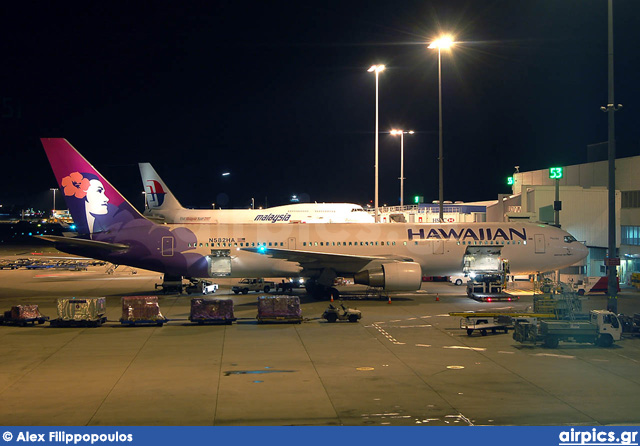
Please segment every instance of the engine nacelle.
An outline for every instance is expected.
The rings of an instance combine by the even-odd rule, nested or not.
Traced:
[[[366,270],[356,273],[354,280],[355,283],[377,287],[382,287],[386,291],[414,291],[420,289],[422,278],[422,273],[420,265],[415,262],[395,262],[383,264],[378,268]]]

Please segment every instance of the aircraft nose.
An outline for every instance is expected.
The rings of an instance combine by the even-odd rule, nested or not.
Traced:
[[[574,248],[573,246],[574,255],[582,260],[583,259],[587,257],[588,253],[588,248],[582,243],[578,242]]]

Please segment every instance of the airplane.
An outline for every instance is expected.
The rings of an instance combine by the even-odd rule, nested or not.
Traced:
[[[305,277],[308,292],[317,298],[339,297],[338,291],[332,287],[335,277],[353,277],[356,283],[380,287],[388,291],[414,291],[420,289],[422,275],[437,276],[450,275],[477,264],[477,270],[487,270],[496,258],[508,260],[511,274],[530,274],[559,269],[575,264],[587,256],[587,248],[568,233],[556,227],[522,222],[472,223],[407,223],[387,224],[371,223],[266,225],[262,224],[158,224],[145,218],[67,141],[61,138],[42,138],[42,143],[78,231],[78,237],[38,236],[55,243],[57,249],[69,253],[163,273],[165,278],[258,277]]]
[[[369,214],[359,205],[347,203],[302,203],[279,206],[263,209],[188,209],[184,208],[162,180],[150,163],[139,163],[140,171],[145,192],[146,209],[143,215],[157,222],[164,223],[330,223],[371,223],[375,221],[373,216]]]

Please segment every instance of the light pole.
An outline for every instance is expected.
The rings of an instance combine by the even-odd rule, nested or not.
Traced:
[[[442,87],[441,64],[441,49],[450,49],[454,42],[452,36],[442,36],[429,44],[428,49],[438,49],[438,75],[439,97],[439,221],[443,223],[443,146],[442,113]]]
[[[390,131],[390,135],[400,135],[401,139],[401,162],[400,179],[400,206],[403,207],[403,199],[404,195],[403,182],[404,178],[403,167],[403,144],[404,134],[414,134],[415,132],[411,130],[407,132],[402,130],[395,129]]]
[[[50,188],[50,189],[53,193],[53,201],[52,218],[54,213],[54,212],[56,208],[55,201],[56,190],[57,191],[59,190],[56,188]]]
[[[375,161],[374,165],[375,175],[375,222],[379,222],[378,195],[378,149],[379,145],[378,112],[378,102],[379,92],[378,83],[379,73],[385,70],[385,65],[379,65],[374,65],[369,68],[368,72],[375,72],[375,90],[376,92],[375,111]]]

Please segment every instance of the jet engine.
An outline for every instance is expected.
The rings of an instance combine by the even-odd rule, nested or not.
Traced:
[[[420,289],[422,278],[421,266],[415,262],[395,262],[393,263],[386,263],[377,268],[361,271],[355,274],[354,280],[356,284],[360,284],[377,287],[382,287],[386,291],[414,291]]]

